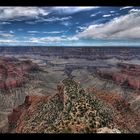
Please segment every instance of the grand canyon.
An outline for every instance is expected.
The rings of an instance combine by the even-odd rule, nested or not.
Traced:
[[[5,46],[0,48],[0,133],[140,133],[140,47],[61,47],[26,47],[24,46],[16,47]]]

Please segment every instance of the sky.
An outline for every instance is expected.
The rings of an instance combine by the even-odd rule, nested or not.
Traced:
[[[73,7],[41,7],[8,7],[0,6],[0,46],[140,46],[140,7],[132,6],[118,7],[92,6],[94,7],[88,6],[83,7],[79,6]]]

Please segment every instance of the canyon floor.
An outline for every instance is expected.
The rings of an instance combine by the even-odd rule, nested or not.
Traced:
[[[15,55],[10,54],[6,55],[2,55],[0,59],[0,78],[1,82],[0,87],[0,132],[3,133],[140,133],[140,64],[140,60],[136,58],[130,60],[118,59],[114,57],[113,58],[92,60],[81,58],[62,58],[55,56],[22,55]]]

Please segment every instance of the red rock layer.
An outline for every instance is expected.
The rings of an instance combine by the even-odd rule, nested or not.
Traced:
[[[129,86],[131,88],[138,90],[140,89],[140,67],[139,65],[129,64],[124,63],[120,63],[119,65],[118,63],[119,69],[118,67],[119,71],[111,71],[110,69],[102,70],[103,69],[99,70],[98,69],[98,74],[102,77],[106,79],[109,79],[115,81],[117,84],[125,86]]]
[[[130,108],[130,104],[121,96],[116,93],[113,93],[101,90],[100,91],[95,89],[96,88],[91,88],[87,90],[89,91],[88,92],[92,93],[90,94],[95,94],[95,95],[106,103],[112,106],[114,111],[116,112],[116,115],[114,117],[114,122],[119,126],[125,129],[127,129],[131,132],[132,131],[139,132],[140,130],[136,128],[140,121],[140,115],[136,112],[135,112]]]
[[[23,128],[21,127],[24,126],[25,126],[24,121],[25,113],[29,112],[28,113],[28,117],[32,117],[32,115],[36,109],[36,105],[41,101],[42,102],[48,100],[48,96],[41,96],[33,95],[31,96],[26,96],[24,104],[21,105],[14,109],[13,108],[13,112],[8,116],[9,129],[11,129],[15,128],[17,123],[18,123],[19,120],[20,124],[18,129],[17,127],[18,130],[17,131]]]
[[[10,59],[4,58],[6,59],[2,58],[4,59],[0,59],[0,89],[4,90],[13,88],[22,86],[26,81],[28,77],[29,72],[32,70],[36,70],[38,67],[38,66],[34,64],[30,61],[22,61],[14,60],[13,62],[13,60],[9,58]]]

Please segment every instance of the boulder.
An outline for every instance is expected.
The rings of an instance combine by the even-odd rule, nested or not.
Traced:
[[[104,128],[99,128],[97,131],[97,133],[121,133],[121,131],[115,128],[113,129],[111,129],[107,127],[102,127]]]

